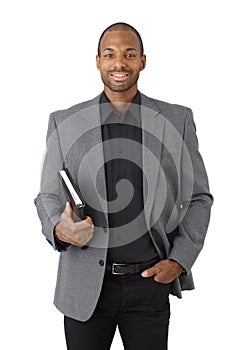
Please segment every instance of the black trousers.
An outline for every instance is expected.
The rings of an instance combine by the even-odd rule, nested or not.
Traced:
[[[95,310],[90,319],[84,322],[80,321],[64,316],[64,324],[66,341],[68,350],[106,350],[110,349],[117,325],[125,349],[130,350],[167,350],[167,343],[170,314],[170,307],[169,298],[170,284],[164,284],[154,281],[153,277],[146,278],[142,277],[140,273],[136,274],[120,275],[113,275],[106,271],[100,296]]]

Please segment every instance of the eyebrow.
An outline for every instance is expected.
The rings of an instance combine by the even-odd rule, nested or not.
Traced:
[[[114,49],[112,48],[106,48],[102,51],[104,52],[105,51],[114,51]],[[127,48],[126,51],[133,51],[131,50],[136,51],[138,51],[134,48]]]

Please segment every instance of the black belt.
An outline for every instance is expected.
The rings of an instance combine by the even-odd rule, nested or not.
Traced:
[[[113,274],[121,275],[122,274],[130,274],[139,273],[148,268],[152,266],[160,260],[157,258],[147,262],[135,263],[121,263],[107,262],[106,267],[106,271],[110,272]]]

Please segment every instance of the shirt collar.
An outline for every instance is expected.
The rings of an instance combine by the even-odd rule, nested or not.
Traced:
[[[128,109],[125,113],[124,116],[120,116],[109,100],[107,96],[104,91],[103,91],[100,96],[100,106],[101,124],[108,123],[118,122],[123,123],[129,123],[134,125],[139,126],[141,125],[140,116],[140,112],[141,98],[140,93],[138,90],[133,100]]]

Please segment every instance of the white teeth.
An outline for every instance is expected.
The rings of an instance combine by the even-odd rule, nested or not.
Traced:
[[[113,76],[118,77],[123,77],[128,75],[126,74],[113,74]]]

